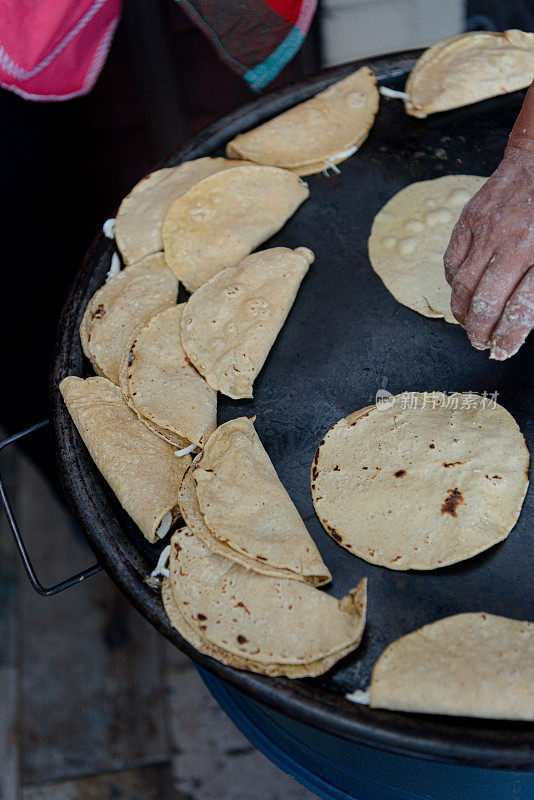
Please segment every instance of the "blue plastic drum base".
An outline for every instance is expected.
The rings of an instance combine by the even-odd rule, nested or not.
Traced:
[[[534,774],[450,765],[418,758],[406,757],[358,744],[307,726],[257,703],[221,681],[205,670],[199,669],[202,679],[223,710],[254,746],[281,769],[324,800],[534,800]]]

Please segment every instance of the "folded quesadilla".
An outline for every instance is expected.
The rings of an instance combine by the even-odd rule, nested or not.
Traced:
[[[191,365],[182,346],[180,327],[185,304],[173,306],[153,316],[135,336],[128,351],[124,355],[120,371],[120,383],[125,399],[141,420],[159,435],[180,449],[194,443],[201,447],[215,429],[217,413],[216,393]]]
[[[189,291],[194,291],[224,268],[236,265],[263,242],[278,231],[308,196],[309,192],[307,185],[293,173],[278,168],[261,166],[240,166],[233,169],[221,171],[203,180],[174,202],[167,214],[163,228],[163,238],[166,263]]]
[[[186,305],[182,318],[182,342],[188,357],[210,386],[233,398],[253,397],[252,384],[263,365],[293,304],[301,282],[315,256],[306,248],[289,249],[277,247],[250,255],[237,266],[224,269],[194,293]]]
[[[340,163],[357,150],[366,138],[373,123],[379,106],[379,96],[374,73],[367,67],[363,67],[346,78],[335,83],[312,98],[294,107],[254,129],[235,138],[227,145],[227,155],[231,158],[245,158],[252,162],[282,167],[301,175],[306,175],[321,171],[326,167]]]
[[[206,157],[182,163],[175,167],[165,168],[154,171],[141,180],[123,200],[118,210],[115,222],[115,239],[125,264],[133,264],[148,255],[163,250],[162,228],[166,214],[175,200],[184,194],[201,180],[216,172],[236,166],[236,162],[228,159]]]
[[[451,37],[430,47],[415,64],[406,83],[405,90],[410,97],[405,102],[406,113],[421,118],[433,113],[463,106],[491,97],[527,87],[534,79],[534,33],[528,33],[518,30],[508,30],[503,33],[489,32],[474,32]]]
[[[387,647],[374,666],[371,684],[370,703],[372,707],[424,713],[442,714],[497,719],[534,720],[534,622],[526,622],[480,612],[457,614],[427,625],[395,641]]]
[[[308,581],[317,586],[329,582],[332,578],[289,495],[284,488],[268,455],[263,447],[251,420],[242,417],[220,425],[206,443],[202,455],[185,477],[180,495],[180,503],[184,519],[192,531],[209,547],[225,557],[261,573]]]
[[[175,457],[172,446],[153,433],[143,424],[125,402],[120,389],[106,378],[94,377],[84,380],[78,377],[70,376],[63,379],[59,387],[69,412],[93,460],[126,511],[138,526],[148,541],[153,542],[168,531],[173,521],[179,517],[178,492],[182,478],[191,461],[191,456]]]
[[[212,552],[186,528],[175,532],[172,537],[168,581],[163,584],[163,600],[171,621],[183,636],[202,652],[233,666],[262,674],[301,677],[322,674],[341,658],[357,647],[363,634],[366,609],[366,579],[340,601],[302,582],[270,577],[251,571]]]
[[[119,370],[124,355],[127,351],[132,337],[145,322],[154,314],[177,303],[178,281],[167,268],[162,254],[155,254],[147,257],[136,264],[126,268],[109,280],[93,295],[86,309],[80,328],[80,337],[84,353],[91,362],[96,373],[110,379],[114,384],[119,384]]]

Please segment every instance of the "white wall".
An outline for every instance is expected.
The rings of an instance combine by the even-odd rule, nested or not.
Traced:
[[[464,0],[322,0],[322,27],[323,49],[326,64],[331,65],[379,54],[430,45],[439,40],[463,30],[465,17]]]

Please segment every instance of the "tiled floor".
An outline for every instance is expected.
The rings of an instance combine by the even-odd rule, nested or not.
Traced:
[[[0,751],[0,800],[185,800],[313,800],[313,796],[258,753],[225,716],[205,688],[191,662],[156,633],[127,602],[104,573],[53,598],[41,598],[33,592],[24,576],[3,515],[0,519]],[[0,459],[31,554],[44,582],[56,581],[88,565],[93,557],[67,512],[51,492],[42,476],[14,450]]]

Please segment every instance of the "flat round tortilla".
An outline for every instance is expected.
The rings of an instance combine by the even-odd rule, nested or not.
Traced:
[[[300,178],[291,172],[274,167],[258,166],[239,166],[233,169],[221,171],[203,180],[173,203],[167,215],[163,227],[164,257],[169,267],[189,291],[193,292],[224,268],[237,265],[263,242],[279,230],[309,195],[309,188]]]
[[[191,365],[182,346],[180,327],[185,304],[179,304],[154,315],[136,335],[122,361],[120,372],[121,389],[130,407],[137,413],[141,420],[169,442],[181,448],[193,443],[201,447],[215,430],[217,412],[216,393]]]
[[[424,713],[431,713],[497,719],[534,720],[534,622],[526,622],[480,612],[460,614],[442,619],[421,628],[397,640],[388,646],[375,664],[372,675],[370,703],[372,707]]]
[[[422,119],[429,114],[463,106],[491,97],[528,87],[534,78],[534,33],[528,33],[518,30],[510,30],[503,33],[491,32],[473,32],[452,37],[437,43],[423,53],[414,66],[406,83],[405,91],[410,95],[405,103],[406,113]]]
[[[375,76],[368,67],[363,67],[344,79],[337,82],[307,101],[297,105],[249,132],[239,135],[227,145],[227,155],[231,158],[245,158],[252,162],[282,167],[291,170],[300,175],[306,175],[321,171],[326,166],[326,162],[337,164],[349,156],[366,139],[378,110],[379,96]]]
[[[182,343],[188,357],[210,386],[235,399],[253,397],[253,381],[260,371],[283,325],[295,299],[300,285],[314,258],[313,253],[306,248],[291,249],[278,247],[251,254],[237,266],[223,270],[197,290],[188,301],[182,319]]]
[[[517,521],[528,485],[529,454],[521,431],[512,416],[501,406],[478,395],[459,394],[446,397],[440,393],[408,393],[394,397],[394,403],[356,412],[333,426],[318,447],[312,468],[312,490],[314,506],[323,526],[336,542],[364,560],[396,570],[423,570],[443,567],[474,556],[506,538]]]
[[[162,254],[154,254],[123,270],[106,282],[93,296],[87,306],[80,328],[80,336],[83,350],[98,375],[106,377],[114,383],[119,385],[119,370],[124,355],[127,351],[132,337],[148,320],[152,315],[176,303],[178,288],[177,280],[167,267]]]
[[[304,582],[270,577],[251,571],[212,552],[186,528],[175,532],[172,537],[169,565],[169,575],[175,604],[188,625],[204,639],[233,655],[264,665],[307,664],[332,656],[341,657],[357,647],[363,634],[366,609],[366,579],[340,601]]]
[[[115,222],[115,239],[125,264],[133,264],[148,255],[163,250],[162,228],[165,217],[173,202],[203,179],[216,172],[236,166],[236,162],[228,159],[206,157],[183,163],[177,166],[154,171],[141,180],[123,200],[118,210]]]
[[[373,268],[396,299],[404,305],[427,317],[442,318],[451,323],[457,323],[450,309],[451,289],[445,279],[443,256],[449,242],[452,231],[464,206],[486,181],[483,177],[467,175],[452,175],[410,184],[391,198],[375,217],[368,245],[370,261]]]

